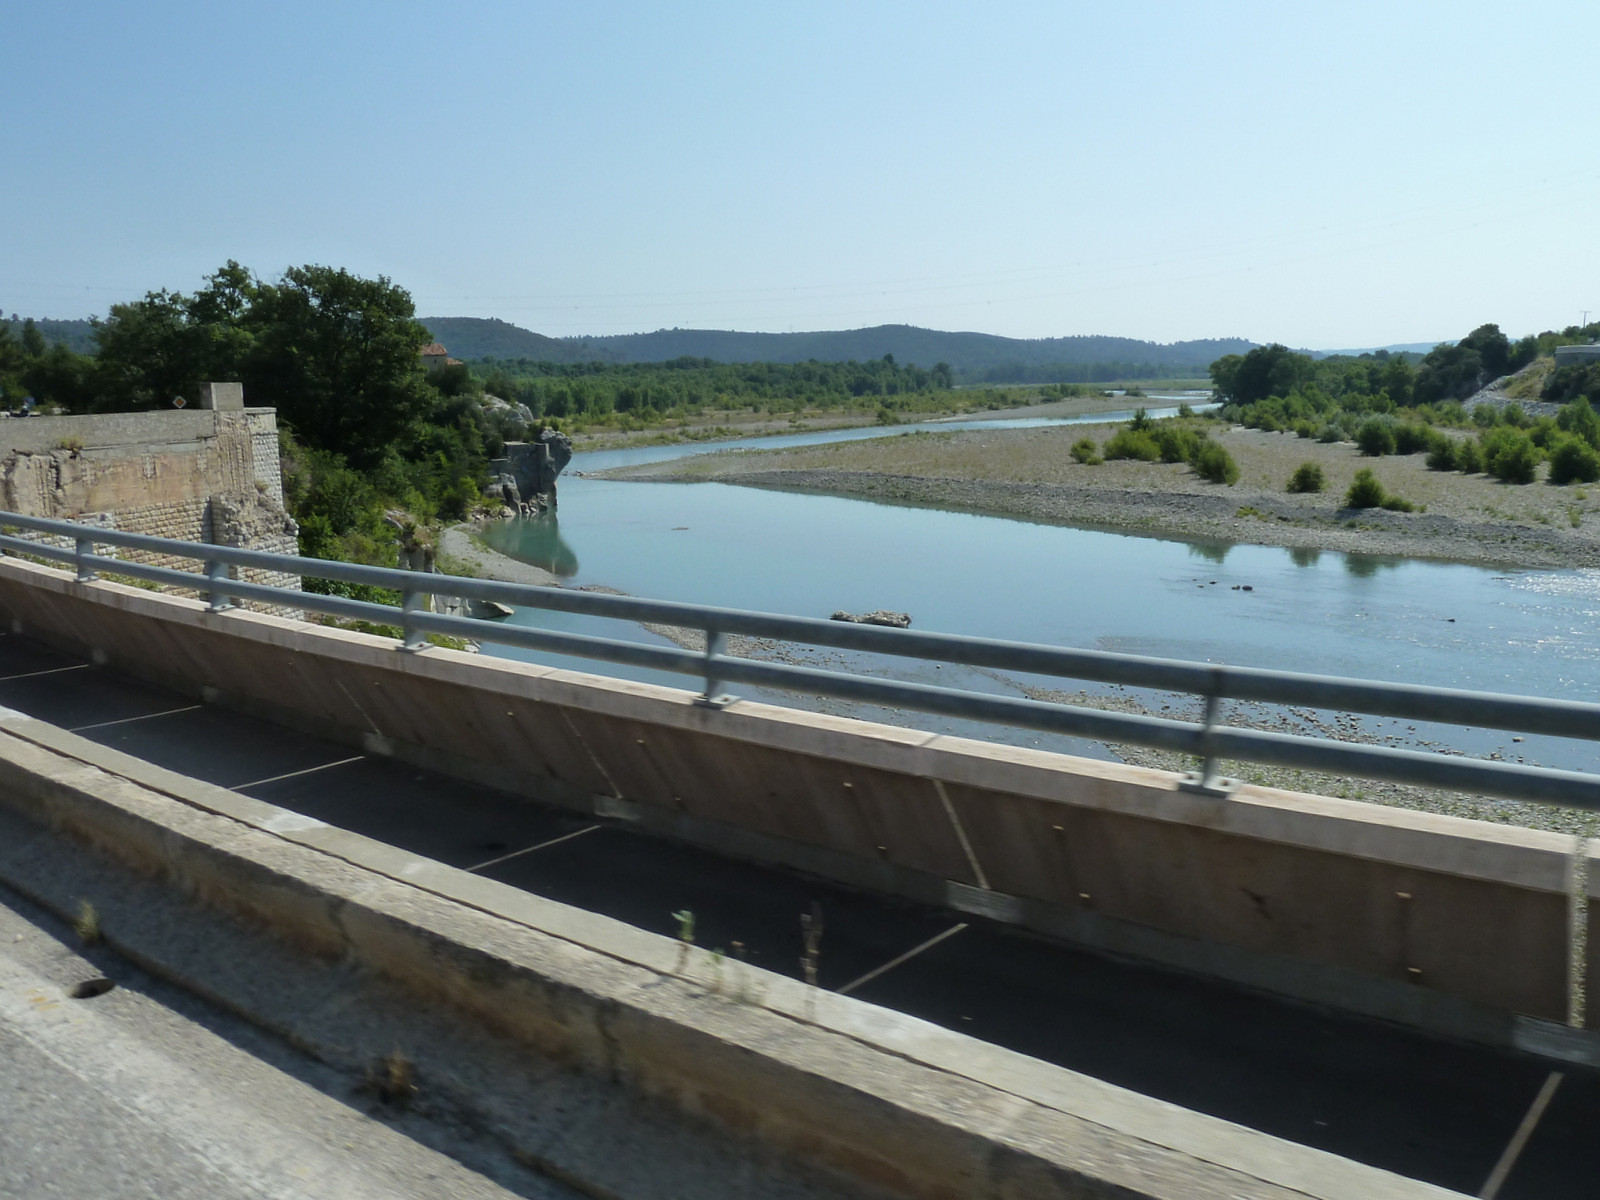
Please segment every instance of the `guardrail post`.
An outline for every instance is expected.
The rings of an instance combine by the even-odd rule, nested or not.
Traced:
[[[705,669],[705,691],[695,701],[698,705],[720,709],[732,703],[738,697],[718,691],[721,685],[715,674],[716,660],[726,653],[727,635],[719,630],[706,628]]]
[[[1212,670],[1210,690],[1206,693],[1201,736],[1202,763],[1199,771],[1185,773],[1179,784],[1180,790],[1213,797],[1228,797],[1238,786],[1238,780],[1218,777],[1211,735],[1217,724],[1224,684],[1223,670],[1219,667]]]
[[[402,649],[412,651],[424,649],[427,645],[426,634],[416,628],[414,618],[416,613],[424,611],[428,593],[407,587],[403,592],[402,611],[402,626],[403,634]]]
[[[94,569],[92,565],[85,561],[87,557],[94,555],[94,544],[92,539],[80,536],[75,539],[76,569],[76,580],[81,583],[93,581],[98,578],[98,574]]]
[[[229,579],[229,567],[227,563],[218,558],[206,558],[205,563],[209,587],[207,595],[209,612],[216,613],[224,611],[232,606],[233,602],[226,592],[225,585]]]

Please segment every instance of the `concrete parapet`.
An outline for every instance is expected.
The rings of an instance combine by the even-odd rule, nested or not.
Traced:
[[[1554,834],[1250,787],[1223,801],[1182,792],[1171,774],[745,702],[718,711],[696,705],[688,692],[436,649],[401,654],[386,640],[243,613],[209,614],[193,603],[104,584],[79,585],[48,569],[0,561],[0,609],[32,635],[107,653],[117,665],[187,691],[511,792],[649,826],[672,836],[1041,930],[1069,940],[1246,981],[1263,988],[1486,1040],[1511,1042],[1514,1014],[1560,1023],[1568,1018],[1574,839]]]
[[[732,1143],[791,1158],[853,1185],[830,1193],[950,1200],[969,1197],[1230,1200],[1431,1200],[1451,1193],[1193,1112],[894,1013],[741,964],[738,978],[723,979],[703,952],[689,954],[674,941],[416,857],[229,791],[177,776],[14,713],[0,715],[0,807],[99,856],[105,875],[128,870],[237,923],[233,937],[258,928],[302,953],[384,978],[415,997],[625,1094],[644,1095]],[[61,847],[15,836],[0,841],[0,877],[69,914],[75,901],[50,885],[38,863],[61,858]],[[591,1175],[579,1176],[592,1195],[656,1195]],[[115,945],[120,935],[118,912],[107,910],[101,923]],[[575,1176],[555,1143],[545,1165]],[[127,946],[159,970],[148,946]],[[700,1180],[712,1195],[727,1181]]]

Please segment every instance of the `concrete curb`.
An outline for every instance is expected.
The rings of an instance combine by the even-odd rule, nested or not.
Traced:
[[[34,822],[179,890],[204,907],[262,927],[306,954],[348,961],[559,1061],[605,1077],[779,1152],[907,1197],[1060,1196],[1418,1198],[1453,1194],[1129,1092],[904,1016],[746,966],[724,978],[708,956],[618,922],[553,903],[226,791],[172,776],[160,792],[117,771],[135,761],[14,713],[0,721],[0,800]]]

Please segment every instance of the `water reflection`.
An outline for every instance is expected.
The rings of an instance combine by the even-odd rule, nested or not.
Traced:
[[[486,531],[485,538],[493,548],[539,567],[563,578],[575,576],[579,570],[579,562],[575,553],[561,536],[558,519],[555,513],[547,512],[535,517],[494,524]]]
[[[1400,557],[1377,556],[1360,554],[1345,554],[1344,559],[1345,569],[1349,574],[1358,578],[1369,578],[1375,575],[1381,570],[1394,570],[1408,561]]]
[[[1218,565],[1223,564],[1235,544],[1224,542],[1193,541],[1186,543],[1190,555],[1201,558]]]
[[[1291,560],[1295,566],[1303,568],[1314,567],[1319,563],[1322,553],[1320,549],[1307,547],[1292,547],[1289,552]]]

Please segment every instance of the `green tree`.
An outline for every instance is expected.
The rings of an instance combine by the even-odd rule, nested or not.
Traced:
[[[358,466],[372,466],[410,424],[427,414],[436,395],[429,386],[417,353],[428,333],[416,319],[410,294],[385,278],[363,279],[342,269],[310,266],[289,269],[279,284],[259,289],[246,319],[255,336],[244,376],[249,392],[272,399],[286,423],[314,446],[343,455]]]
[[[1287,396],[1314,374],[1315,363],[1309,356],[1296,354],[1280,343],[1254,349],[1242,357],[1228,356],[1212,365],[1212,377],[1220,397],[1241,404],[1248,404],[1274,396]]]
[[[21,344],[23,352],[27,357],[35,359],[41,358],[45,355],[47,348],[45,340],[38,328],[34,319],[30,317],[25,320],[21,337]]]

